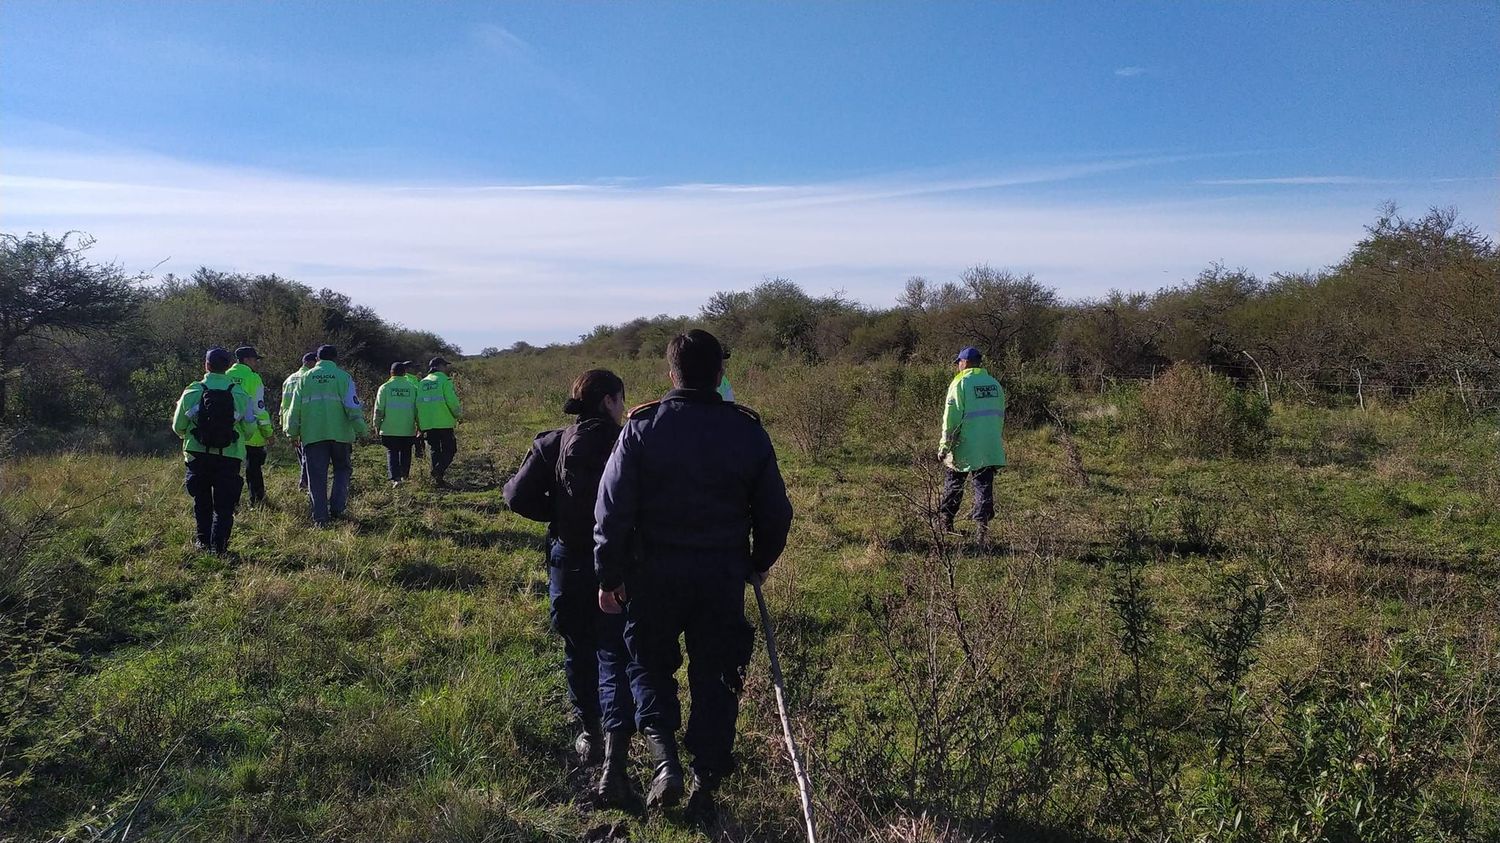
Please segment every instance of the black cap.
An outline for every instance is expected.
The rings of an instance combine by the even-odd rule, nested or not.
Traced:
[[[311,351],[304,354],[301,359],[303,364],[310,365],[315,364],[318,358],[316,352]]]
[[[319,360],[327,360],[332,361],[337,360],[337,350],[335,346],[326,344],[319,346],[316,352],[316,358]]]
[[[210,370],[221,372],[227,369],[233,362],[229,351],[221,347],[216,346],[207,350],[205,357],[205,363]]]
[[[429,362],[429,370],[434,370],[441,366],[449,365],[448,361],[441,356],[432,358]]]
[[[404,374],[406,370],[406,363],[397,361],[399,362],[393,362],[390,366],[390,374],[393,376],[399,376]]]
[[[237,361],[243,361],[247,359],[260,359],[260,356],[254,347],[250,346],[241,346],[234,350],[234,356]]]

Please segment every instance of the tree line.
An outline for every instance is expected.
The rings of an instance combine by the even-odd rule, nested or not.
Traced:
[[[1070,377],[1081,387],[1152,376],[1178,362],[1201,364],[1264,389],[1342,391],[1381,389],[1402,393],[1437,387],[1454,390],[1466,401],[1495,403],[1494,390],[1500,389],[1500,250],[1475,227],[1442,208],[1411,219],[1387,206],[1343,261],[1320,271],[1259,276],[1215,263],[1189,282],[1150,293],[1115,290],[1098,298],[1068,300],[1032,275],[978,265],[945,284],[914,276],[892,308],[869,307],[839,294],[815,297],[787,278],[770,279],[747,291],[715,293],[693,319],[663,315],[596,327],[577,344],[597,357],[655,355],[688,321],[705,325],[734,349],[769,351],[816,362],[861,362],[889,358],[904,362],[945,362],[959,346],[978,345],[998,367],[1034,366]],[[519,343],[508,354],[539,351]]]
[[[267,395],[278,395],[282,378],[299,367],[302,354],[326,342],[340,347],[342,364],[370,389],[383,380],[390,362],[456,354],[457,349],[437,335],[392,324],[344,294],[328,289],[318,290],[274,274],[231,273],[202,268],[187,277],[130,274],[117,264],[90,260],[92,238],[72,232],[59,237],[44,234],[0,235],[0,432],[8,433],[11,446],[38,448],[95,445],[121,450],[149,450],[174,445],[165,418],[184,385],[202,375],[204,349],[214,346],[254,345],[262,353]]]

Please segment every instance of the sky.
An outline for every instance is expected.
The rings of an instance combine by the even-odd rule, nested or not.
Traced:
[[[1448,206],[1492,236],[1500,229],[1500,3],[1080,3],[710,3],[84,2],[0,1],[0,232],[83,230],[97,239],[92,256],[158,275],[211,269],[279,275],[345,292],[395,322],[436,331],[467,349],[572,340],[595,326],[658,313],[691,314],[714,292],[785,276],[809,290],[888,307],[911,275],[946,282],[976,263],[1032,274],[1070,299],[1184,283],[1214,261],[1264,274],[1316,270],[1341,260],[1387,200],[1411,214]]]

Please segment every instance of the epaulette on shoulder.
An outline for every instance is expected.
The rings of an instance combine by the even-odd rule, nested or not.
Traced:
[[[762,424],[761,416],[755,411],[739,403],[734,403],[730,406],[751,419],[758,424]]]
[[[659,401],[652,401],[637,406],[631,409],[628,414],[628,418],[634,420],[648,417],[661,402]]]

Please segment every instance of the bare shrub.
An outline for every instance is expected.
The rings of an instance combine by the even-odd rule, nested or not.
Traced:
[[[1209,457],[1254,452],[1264,443],[1270,409],[1260,397],[1238,389],[1226,378],[1202,367],[1183,364],[1174,367],[1141,390],[1136,414],[1130,429],[1137,445],[1147,450],[1182,456]]]
[[[797,450],[816,461],[823,459],[842,445],[848,428],[853,395],[849,386],[842,381],[842,369],[832,366],[811,366],[789,365],[780,371],[778,378],[764,394],[761,402],[769,427],[788,436]]]

